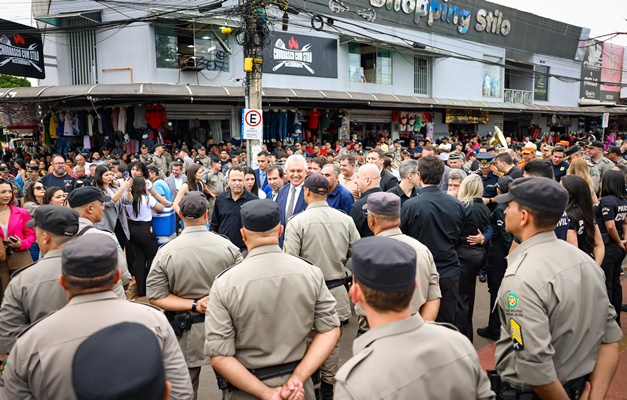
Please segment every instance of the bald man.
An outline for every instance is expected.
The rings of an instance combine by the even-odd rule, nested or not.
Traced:
[[[364,164],[359,170],[359,175],[356,181],[359,190],[361,194],[361,198],[352,205],[349,214],[353,219],[361,237],[373,236],[374,235],[368,226],[368,222],[363,207],[367,202],[367,199],[370,194],[382,191],[380,187],[380,172],[375,164]]]

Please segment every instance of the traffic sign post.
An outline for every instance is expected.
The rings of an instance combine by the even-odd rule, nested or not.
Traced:
[[[242,110],[242,131],[244,140],[262,140],[263,136],[263,117],[262,110],[258,109],[248,109],[246,108]]]

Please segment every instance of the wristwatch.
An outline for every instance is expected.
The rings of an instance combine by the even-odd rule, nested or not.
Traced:
[[[194,299],[191,309],[191,311],[195,312],[198,310],[196,310],[198,302],[198,299]]]

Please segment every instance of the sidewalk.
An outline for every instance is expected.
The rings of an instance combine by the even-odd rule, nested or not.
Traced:
[[[620,356],[618,369],[606,398],[608,400],[627,400],[627,336],[624,336],[620,343]],[[493,343],[478,350],[479,357],[483,370],[494,369],[495,361],[495,344]],[[627,312],[621,312],[621,324],[624,335],[627,335]],[[627,279],[622,279],[623,293],[623,304],[627,304]]]

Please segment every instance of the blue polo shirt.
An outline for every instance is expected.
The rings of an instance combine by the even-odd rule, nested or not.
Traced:
[[[354,202],[354,198],[350,192],[338,182],[336,187],[332,192],[328,194],[327,201],[328,205],[332,208],[343,211],[348,214],[350,209]]]

